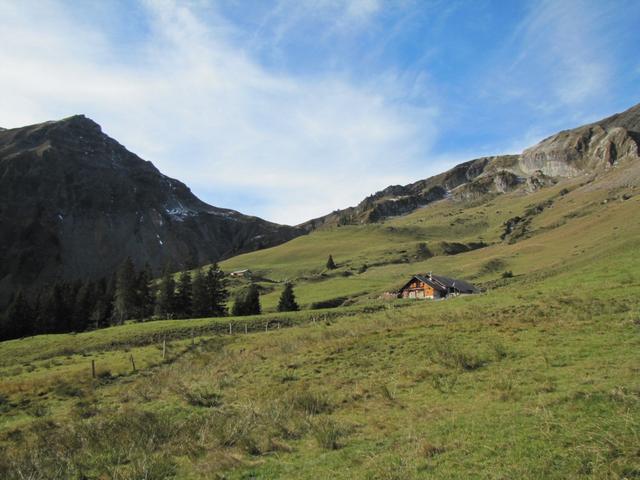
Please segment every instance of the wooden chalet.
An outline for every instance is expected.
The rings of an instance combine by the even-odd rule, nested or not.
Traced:
[[[471,284],[464,281],[429,273],[424,275],[414,275],[399,291],[398,297],[402,298],[423,299],[433,299],[444,298],[453,295],[478,293],[478,289]]]

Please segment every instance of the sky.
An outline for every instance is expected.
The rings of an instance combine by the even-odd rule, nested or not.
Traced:
[[[640,2],[636,0],[272,0],[108,0],[0,0],[0,127],[11,128],[83,113],[101,125],[102,130],[173,178],[184,181],[204,202],[292,225],[358,203],[362,198],[391,184],[406,184],[443,171],[458,163],[482,156],[518,152],[561,129],[571,128],[626,109],[640,101]]]

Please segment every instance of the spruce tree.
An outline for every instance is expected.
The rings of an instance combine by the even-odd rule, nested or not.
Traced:
[[[158,291],[156,308],[157,310],[157,314],[162,317],[167,319],[172,318],[175,314],[175,282],[172,275],[167,270],[161,280]]]
[[[224,277],[224,273],[219,267],[217,263],[210,266],[205,276],[205,280],[209,302],[209,315],[216,317],[225,316],[227,312],[226,304],[228,297],[228,291],[226,287],[226,282]]]
[[[113,301],[113,296],[111,284],[106,278],[102,278],[96,283],[95,290],[95,303],[90,314],[90,326],[93,328],[102,328],[107,326],[111,317]]]
[[[295,299],[295,295],[293,290],[293,286],[291,283],[287,283],[280,297],[277,309],[279,312],[294,311],[298,311],[299,307]]]
[[[246,315],[246,309],[245,305],[246,299],[246,294],[240,292],[235,295],[233,307],[231,312],[232,316],[241,316]]]
[[[245,315],[257,315],[261,313],[260,296],[259,290],[256,284],[252,283],[250,286],[245,298],[244,307],[245,311]]]
[[[332,255],[329,255],[326,265],[326,268],[330,270],[336,269],[337,267],[332,257]]]
[[[192,281],[190,273],[185,271],[181,273],[178,281],[177,290],[175,298],[175,307],[177,316],[181,318],[187,318],[191,315],[192,297]]]
[[[29,304],[23,292],[19,291],[10,305],[5,314],[1,336],[3,340],[18,338],[33,334],[32,317],[33,313]]]
[[[73,331],[84,331],[90,326],[91,320],[91,315],[97,301],[96,294],[96,288],[94,283],[90,281],[85,281],[80,287],[77,292],[73,307],[72,321],[72,325],[71,327]]]
[[[191,307],[193,316],[197,318],[202,318],[210,315],[210,305],[206,281],[201,269],[197,269],[195,273],[192,284],[192,303]]]
[[[261,314],[261,309],[259,297],[259,290],[257,285],[252,283],[247,291],[243,293],[239,293],[236,295],[234,304],[232,310],[232,315],[236,316],[253,315]]]
[[[137,297],[136,275],[134,266],[130,258],[127,258],[124,263],[120,266],[116,275],[116,285],[114,299],[114,317],[117,324],[121,324],[126,320],[134,317]]]
[[[142,270],[138,273],[136,281],[136,318],[145,319],[152,316],[154,307],[154,297],[152,287],[152,274],[150,265],[146,263]]]

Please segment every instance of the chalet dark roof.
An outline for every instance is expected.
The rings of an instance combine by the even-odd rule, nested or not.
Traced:
[[[403,289],[415,278],[429,285],[436,290],[443,292],[447,291],[447,287],[438,282],[433,280],[428,276],[418,275],[414,275],[410,281],[404,286],[401,288]]]
[[[462,293],[477,293],[477,288],[473,285],[469,283],[462,280],[456,279],[452,279],[448,277],[432,275],[431,276],[432,279],[442,284],[448,288],[452,288]]]
[[[414,278],[429,285],[436,290],[442,292],[449,292],[451,289],[462,293],[477,293],[477,288],[471,284],[462,280],[454,279],[438,275],[429,274],[423,275],[419,274],[413,276],[400,290],[404,290],[411,282]]]

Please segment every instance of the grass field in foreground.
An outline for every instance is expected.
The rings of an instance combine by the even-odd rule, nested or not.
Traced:
[[[487,294],[421,304],[393,303],[378,311],[341,316],[270,331],[231,335],[201,331],[192,347],[190,337],[171,342],[171,357],[161,363],[158,345],[137,345],[144,329],[157,333],[162,323],[174,328],[177,321],[134,325],[93,333],[115,341],[96,344],[100,363],[111,371],[93,382],[85,369],[80,378],[71,377],[64,362],[88,349],[84,342],[66,343],[64,355],[52,347],[74,336],[49,336],[17,341],[52,353],[33,357],[33,349],[18,350],[11,341],[3,345],[0,356],[4,369],[23,366],[22,357],[37,369],[14,373],[19,382],[3,381],[0,474],[3,478],[313,478],[633,478],[640,475],[640,347],[640,262],[633,247],[613,254],[604,251],[599,261],[575,262],[569,268],[516,278]],[[128,354],[152,360],[131,374],[127,364]],[[589,294],[601,284],[600,273],[604,272],[608,288],[606,297]],[[39,362],[48,362],[47,384],[38,376]],[[182,321],[201,327],[212,320]],[[288,314],[295,319],[315,312]],[[126,336],[131,335],[131,346],[124,348]]]

